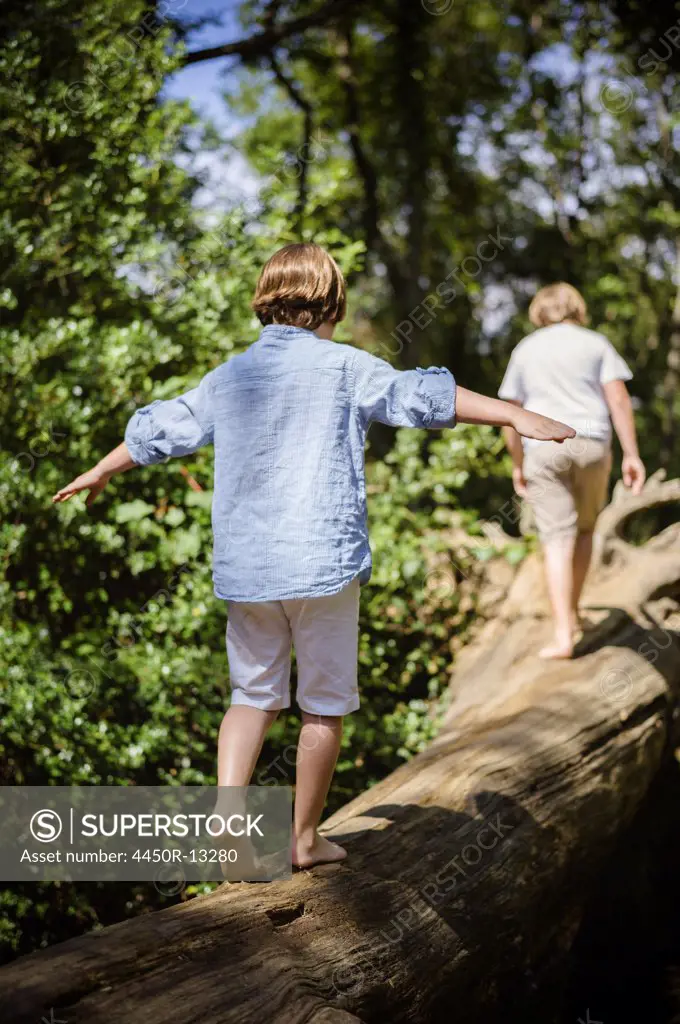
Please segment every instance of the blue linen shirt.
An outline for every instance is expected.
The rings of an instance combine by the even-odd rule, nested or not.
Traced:
[[[447,368],[398,371],[385,361],[355,347],[321,339],[309,331],[288,326],[266,326],[256,343],[206,375],[195,389],[169,401],[156,401],[136,412],[127,425],[125,440],[133,461],[142,465],[157,463],[168,457],[186,455],[212,442],[215,449],[215,476],[212,515],[214,538],[213,577],[217,597],[242,602],[311,598],[335,594],[358,576],[363,584],[371,577],[371,555],[368,536],[364,463],[364,450],[368,427],[374,420],[393,426],[436,428],[455,426],[455,382]]]

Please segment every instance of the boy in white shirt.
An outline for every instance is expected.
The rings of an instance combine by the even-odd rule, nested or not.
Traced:
[[[630,369],[605,336],[585,328],[587,310],[582,295],[567,283],[557,283],[541,289],[530,304],[529,317],[537,330],[525,337],[513,351],[498,396],[526,409],[570,422],[578,435],[559,446],[551,443],[539,445],[526,437],[523,443],[511,426],[503,430],[513,462],[513,484],[518,495],[526,498],[532,507],[544,553],[547,584],[554,617],[555,640],[539,652],[543,658],[569,658],[572,654],[578,619],[578,603],[591,558],[595,520],[606,500],[611,464],[611,418],[623,450],[622,474],[625,485],[638,495],[645,481],[645,470],[639,456],[632,407],[625,382],[633,377]]]

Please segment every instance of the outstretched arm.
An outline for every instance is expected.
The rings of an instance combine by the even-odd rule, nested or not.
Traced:
[[[538,440],[561,442],[568,438],[574,437],[576,432],[573,428],[559,421],[526,410],[517,404],[502,400],[491,398],[458,386],[457,393],[457,421],[475,424],[485,424],[512,429],[518,435]]]
[[[441,367],[403,371],[396,370],[386,362],[360,350],[356,350],[354,362],[355,366],[357,403],[367,423],[375,420],[389,425],[433,428],[452,427],[457,422],[498,426],[512,426],[521,435],[542,440],[562,441],[576,434],[572,428],[558,421],[529,412],[511,403],[479,394],[457,385],[449,371]]]
[[[125,471],[136,465],[130,455],[127,445],[123,442],[109,453],[94,467],[78,477],[57,492],[52,499],[53,504],[66,501],[76,494],[85,490],[90,491],[86,503],[89,507],[101,492],[114,474]]]
[[[176,398],[164,401],[156,401],[136,412],[128,423],[125,434],[125,441],[107,455],[92,469],[78,477],[54,495],[53,503],[64,502],[81,491],[88,490],[89,494],[86,504],[90,506],[115,473],[122,472],[136,465],[152,465],[169,457],[189,454],[206,444],[212,443],[214,430],[212,400],[214,371],[205,376],[197,387]]]

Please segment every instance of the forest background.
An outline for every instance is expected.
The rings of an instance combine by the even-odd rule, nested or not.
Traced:
[[[117,444],[135,407],[182,391],[255,339],[259,330],[249,305],[258,271],[272,250],[294,239],[313,239],[331,250],[349,277],[352,308],[339,336],[400,366],[445,365],[468,387],[495,394],[512,347],[528,330],[527,301],[540,284],[567,279],[586,295],[593,328],[605,332],[630,364],[642,454],[650,468],[680,474],[676,431],[680,369],[680,169],[677,161],[680,55],[680,11],[676,4],[528,2],[524,0],[251,0],[208,8],[201,0],[27,0],[2,6],[0,46],[0,555],[1,784],[212,784],[216,734],[229,695],[224,608],[211,594],[211,451],[123,476],[87,514],[81,501],[51,508],[53,491]],[[456,649],[477,619],[484,564],[495,556],[517,564],[533,541],[520,536],[502,441],[489,429],[459,428],[454,432],[374,431],[367,456],[375,575],[362,592],[360,666],[363,709],[349,719],[330,803],[335,808],[422,748],[433,733]],[[8,885],[0,891],[0,957],[5,958],[194,895],[199,886],[168,893],[162,885]],[[291,783],[297,714],[291,709],[270,732],[256,782]],[[499,553],[488,520],[516,538]],[[206,113],[203,69],[210,68],[212,96]]]

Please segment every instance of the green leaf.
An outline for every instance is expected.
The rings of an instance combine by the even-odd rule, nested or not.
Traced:
[[[120,524],[128,523],[138,521],[152,514],[155,510],[155,506],[149,504],[141,499],[135,499],[133,501],[116,506],[114,514],[116,522]]]

